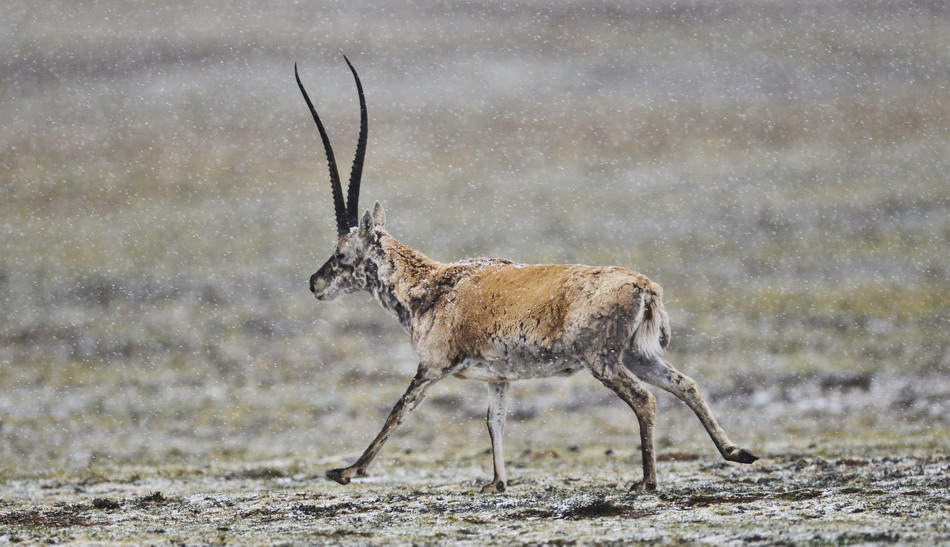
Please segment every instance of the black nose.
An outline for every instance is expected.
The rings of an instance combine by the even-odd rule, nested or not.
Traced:
[[[315,274],[310,277],[309,283],[311,293],[315,293],[315,279],[317,276],[317,274]]]

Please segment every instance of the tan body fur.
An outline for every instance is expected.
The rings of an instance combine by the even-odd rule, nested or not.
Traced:
[[[612,349],[619,354],[645,310],[645,302],[659,301],[662,289],[643,275],[620,268],[595,268],[577,265],[524,265],[498,259],[481,259],[446,265],[419,258],[426,268],[396,266],[391,277],[397,297],[414,309],[411,331],[414,348],[426,362],[465,362],[454,376],[489,381],[509,381],[572,373],[581,367],[585,350],[608,346],[608,336],[619,336]],[[412,294],[419,294],[420,305],[413,306]],[[389,245],[402,245],[393,240]]]

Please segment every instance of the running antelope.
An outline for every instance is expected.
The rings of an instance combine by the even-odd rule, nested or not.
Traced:
[[[416,407],[435,383],[449,376],[484,381],[488,387],[489,403],[487,421],[493,454],[494,478],[481,492],[503,492],[508,485],[503,454],[503,439],[509,383],[516,380],[570,375],[584,368],[631,407],[638,419],[642,451],[643,479],[632,486],[637,490],[655,490],[656,478],[653,432],[656,402],[640,379],[668,391],[685,402],[697,415],[725,460],[749,464],[759,458],[731,442],[709,410],[697,383],[661,358],[670,340],[670,329],[660,286],[641,274],[623,268],[574,265],[527,265],[496,258],[477,258],[449,264],[438,263],[397,240],[385,230],[385,214],[379,202],[359,215],[358,204],[360,182],[367,140],[367,114],[362,86],[356,71],[346,59],[356,83],[361,113],[360,131],[345,202],[334,154],[326,131],[295,69],[296,81],[317,126],[328,161],[338,238],[332,257],[310,278],[310,290],[321,302],[359,291],[368,291],[407,331],[421,362],[407,390],[394,407],[377,436],[354,464],[326,472],[328,478],[347,485],[353,476],[363,476],[385,442]]]

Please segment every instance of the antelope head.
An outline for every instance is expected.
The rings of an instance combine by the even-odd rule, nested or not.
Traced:
[[[377,202],[371,212],[366,210],[360,219],[358,208],[359,191],[367,139],[367,113],[363,91],[360,80],[352,64],[344,57],[355,79],[360,103],[360,131],[355,156],[351,170],[345,203],[340,179],[332,147],[327,133],[300,79],[295,64],[295,75],[298,86],[309,108],[322,140],[328,164],[334,205],[338,240],[332,256],[310,277],[310,289],[318,300],[331,300],[341,295],[367,289],[370,282],[376,275],[376,263],[371,259],[378,247],[378,230],[384,226],[385,216],[381,205]]]

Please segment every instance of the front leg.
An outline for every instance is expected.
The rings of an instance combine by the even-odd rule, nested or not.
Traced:
[[[507,486],[506,474],[503,450],[503,439],[507,408],[507,393],[510,382],[492,382],[488,384],[489,400],[489,407],[487,415],[487,422],[492,445],[492,452],[494,472],[494,478],[492,482],[483,486],[482,493],[504,492]]]
[[[391,411],[379,433],[357,461],[349,467],[327,470],[326,477],[344,485],[349,483],[353,475],[366,475],[366,470],[395,429],[404,421],[423,399],[430,386],[450,373],[451,369],[441,369],[432,367],[425,363],[420,363],[417,372],[406,391]]]

